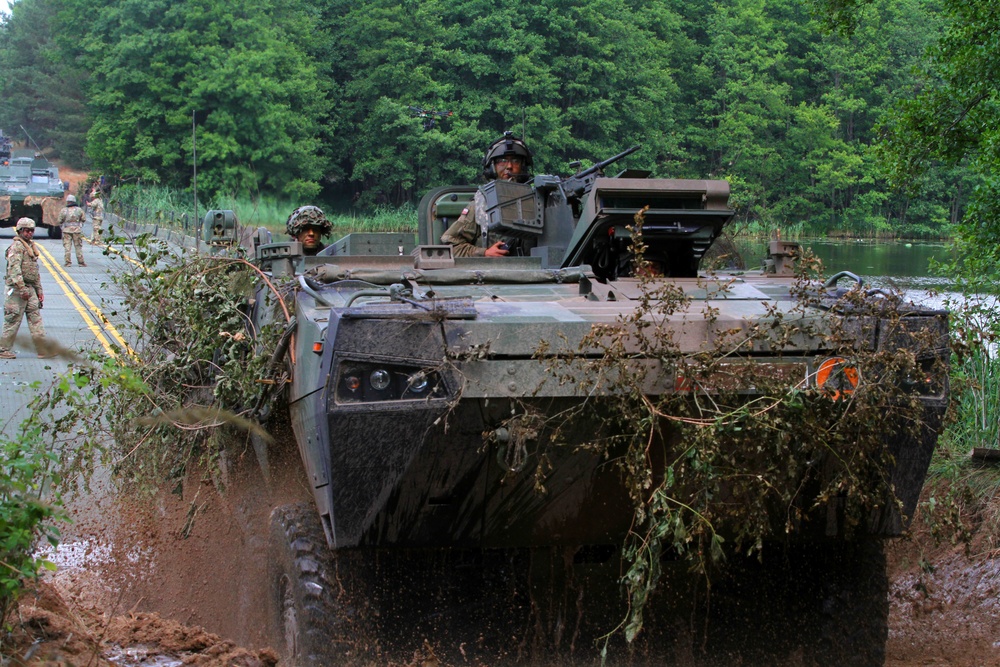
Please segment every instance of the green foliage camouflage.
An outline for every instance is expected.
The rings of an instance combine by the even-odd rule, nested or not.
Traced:
[[[125,296],[123,314],[130,344],[129,352],[120,355],[112,375],[103,377],[109,384],[103,416],[113,438],[112,457],[116,477],[125,487],[140,491],[153,491],[166,480],[178,481],[195,468],[215,471],[218,458],[235,442],[244,442],[251,432],[266,437],[258,424],[266,399],[275,387],[280,389],[283,367],[270,359],[281,329],[250,331],[246,314],[253,285],[263,277],[242,257],[216,257],[180,251],[153,237],[141,236],[135,240],[138,263],[122,260],[122,269],[114,275],[115,284]]]
[[[556,341],[543,341],[537,356],[564,383],[578,383],[588,394],[607,395],[553,416],[530,411],[512,416],[508,425],[525,457],[537,457],[536,480],[541,493],[550,472],[545,452],[548,447],[581,446],[562,439],[574,421],[600,416],[593,438],[583,446],[599,452],[620,469],[633,504],[634,523],[621,551],[627,567],[621,582],[629,601],[629,613],[618,628],[630,642],[642,631],[645,606],[663,576],[665,555],[704,576],[708,586],[730,559],[762,553],[765,545],[803,536],[822,536],[832,517],[841,538],[864,541],[870,526],[901,510],[890,480],[893,457],[886,446],[887,432],[915,438],[924,429],[937,427],[920,421],[920,400],[912,388],[914,382],[947,383],[948,369],[940,358],[931,369],[924,363],[943,342],[932,334],[910,335],[900,317],[900,295],[887,293],[873,300],[860,286],[844,294],[826,319],[807,314],[821,302],[819,263],[805,256],[799,264],[795,294],[797,307],[746,328],[723,329],[711,304],[699,311],[674,285],[644,278],[639,308],[612,324],[597,327],[578,349],[565,349]],[[754,351],[779,352],[790,340],[815,340],[850,363],[839,370],[842,389],[814,389],[793,363],[784,369],[754,361]],[[703,350],[693,354],[680,353],[674,332],[705,326],[716,332]],[[897,343],[871,348],[876,326]],[[942,533],[951,530],[944,520],[937,521]],[[844,376],[857,378],[856,389]]]

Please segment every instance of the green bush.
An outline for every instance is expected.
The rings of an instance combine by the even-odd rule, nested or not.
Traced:
[[[34,415],[23,422],[12,436],[0,435],[0,621],[6,622],[8,615],[27,582],[36,578],[43,569],[55,569],[53,564],[37,555],[38,543],[46,541],[54,547],[59,543],[59,532],[55,523],[65,517],[60,508],[62,500],[57,489],[58,481],[59,455],[43,436],[44,430]]]

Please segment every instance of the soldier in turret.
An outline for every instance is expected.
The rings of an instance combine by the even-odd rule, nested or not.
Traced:
[[[95,187],[92,193],[90,203],[90,207],[92,226],[92,241],[97,244],[100,240],[102,231],[104,215],[104,207],[102,199],[102,193],[100,189]]]
[[[62,229],[62,239],[64,250],[64,260],[67,267],[71,266],[71,247],[75,248],[78,266],[86,266],[83,256],[82,245],[82,226],[85,220],[84,210],[80,208],[74,195],[67,195],[66,206],[61,209],[58,218],[58,222]]]
[[[315,206],[302,206],[294,210],[286,222],[286,229],[289,235],[302,244],[303,253],[308,256],[316,255],[325,248],[322,239],[332,233],[332,224],[326,217],[322,210]]]
[[[507,256],[509,252],[504,241],[498,241],[485,248],[477,245],[487,221],[479,219],[486,215],[483,195],[477,191],[472,202],[443,234],[440,241],[453,245],[453,256],[460,257],[480,256],[495,257]],[[530,169],[533,164],[532,154],[523,141],[506,131],[503,136],[492,143],[487,150],[482,161],[483,175],[487,181],[498,180],[525,182],[530,179]]]
[[[22,319],[26,315],[30,333],[39,357],[46,357],[45,332],[40,313],[44,300],[38,265],[39,251],[33,241],[35,223],[31,218],[23,217],[16,222],[16,237],[6,252],[7,267],[5,281],[4,325],[0,339],[0,359],[12,359],[17,358],[11,349]]]

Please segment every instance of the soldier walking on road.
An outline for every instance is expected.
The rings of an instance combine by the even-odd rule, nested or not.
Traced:
[[[102,193],[100,189],[95,188],[91,196],[90,207],[92,226],[92,241],[97,244],[101,238],[104,216],[104,206],[102,200]]]
[[[39,252],[33,241],[35,222],[31,219],[23,216],[16,224],[16,237],[6,252],[7,267],[5,281],[4,325],[0,339],[0,359],[12,359],[16,358],[11,349],[22,319],[26,315],[30,333],[39,357],[45,357],[45,332],[40,313],[44,300],[38,265]]]
[[[71,266],[71,246],[75,248],[78,266],[86,266],[83,257],[82,226],[85,220],[84,210],[78,206],[75,196],[69,195],[66,201],[66,206],[62,208],[58,218],[58,222],[62,229],[62,236],[65,258],[65,263],[67,267]]]

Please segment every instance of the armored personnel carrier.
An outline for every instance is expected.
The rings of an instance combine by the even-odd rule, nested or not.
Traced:
[[[0,227],[13,227],[22,216],[32,218],[38,226],[46,228],[50,238],[61,238],[61,228],[58,224],[58,216],[65,193],[64,185],[60,178],[58,168],[38,153],[27,150],[14,150],[5,164],[0,164]]]
[[[12,143],[10,137],[4,134],[3,130],[0,128],[0,166],[6,166],[8,165],[12,150]]]
[[[257,328],[276,322],[285,329],[274,360],[286,360],[288,410],[314,503],[281,507],[271,514],[273,637],[289,664],[312,665],[412,659],[415,650],[429,650],[446,663],[784,664],[882,665],[888,610],[883,538],[898,535],[912,516],[947,404],[947,314],[904,303],[844,272],[820,283],[795,268],[804,259],[796,244],[773,239],[761,269],[708,271],[706,258],[733,215],[726,181],[659,179],[634,169],[609,178],[603,170],[629,151],[570,177],[539,175],[530,182],[436,188],[419,203],[419,239],[393,234],[352,234],[307,258],[297,242],[256,244],[256,261],[273,282],[293,285],[284,316],[269,288],[258,291],[253,319]],[[504,258],[458,258],[437,239],[479,190],[485,203],[484,242],[503,237],[513,252]]]

